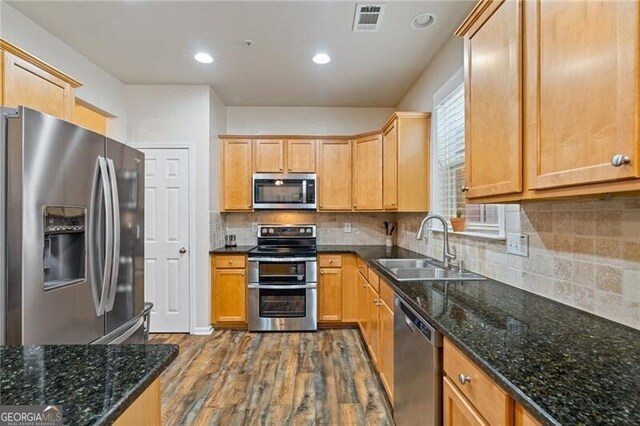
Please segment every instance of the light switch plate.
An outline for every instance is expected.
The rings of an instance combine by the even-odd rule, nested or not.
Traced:
[[[351,223],[347,222],[343,224],[343,232],[346,233],[351,233],[352,231],[352,227]]]
[[[528,257],[528,236],[526,235],[514,233],[507,233],[507,253],[516,255],[524,257]]]

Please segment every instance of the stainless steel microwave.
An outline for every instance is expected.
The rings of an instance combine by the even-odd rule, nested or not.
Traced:
[[[253,209],[263,209],[316,209],[316,174],[279,174],[257,173],[253,175]]]

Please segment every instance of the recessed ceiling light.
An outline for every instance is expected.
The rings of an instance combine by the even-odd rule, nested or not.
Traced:
[[[194,59],[199,62],[201,63],[208,64],[212,63],[214,60],[212,56],[206,53],[202,52],[201,52],[194,55]]]
[[[330,62],[331,60],[330,56],[324,53],[319,53],[312,57],[313,62],[317,64],[326,64]]]
[[[422,13],[412,18],[411,23],[411,27],[416,30],[422,30],[430,26],[435,23],[436,19],[435,15],[428,13]]]

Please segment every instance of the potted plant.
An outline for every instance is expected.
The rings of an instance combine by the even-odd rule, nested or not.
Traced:
[[[465,225],[465,219],[463,216],[463,211],[462,207],[459,207],[456,211],[456,217],[452,217],[450,220],[453,231],[458,232],[464,231]]]

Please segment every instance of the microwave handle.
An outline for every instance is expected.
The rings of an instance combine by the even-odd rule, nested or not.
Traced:
[[[302,195],[303,203],[307,203],[308,202],[307,197],[307,180],[303,180],[302,183]]]

